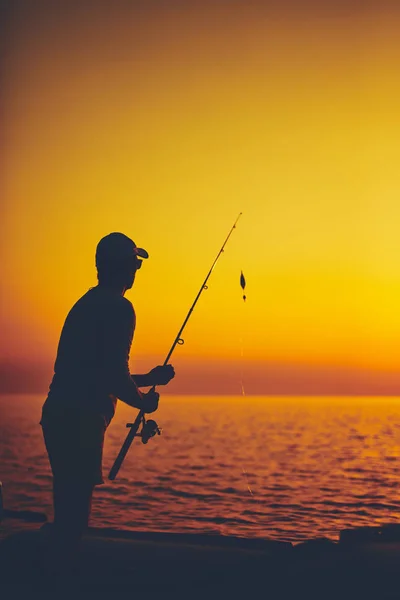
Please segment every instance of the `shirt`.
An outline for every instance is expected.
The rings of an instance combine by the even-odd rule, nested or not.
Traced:
[[[129,355],[134,333],[136,319],[134,309],[130,301],[114,291],[100,285],[92,288],[78,300],[67,315],[60,337],[54,369],[54,373],[43,409],[43,414],[61,411],[66,408],[75,408],[97,413],[103,417],[108,425],[115,412],[117,398],[139,408],[139,391],[129,372]]]

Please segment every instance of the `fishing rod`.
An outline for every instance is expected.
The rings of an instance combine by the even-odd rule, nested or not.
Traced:
[[[110,471],[108,477],[109,480],[114,480],[135,437],[141,437],[143,443],[147,443],[149,439],[157,434],[161,435],[161,430],[153,419],[146,421],[144,411],[140,410],[134,422],[126,425],[130,430]],[[207,282],[234,229],[242,213],[240,213],[229,232],[208,273],[175,339],[162,366],[166,366],[174,350],[177,345],[183,345],[184,341],[181,336],[186,325],[203,291],[208,289]],[[142,429],[140,433],[137,433],[141,423],[142,423]],[[151,389],[155,391],[155,386]]]

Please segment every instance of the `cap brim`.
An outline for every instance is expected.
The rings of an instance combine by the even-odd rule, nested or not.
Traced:
[[[146,259],[149,258],[149,254],[148,253],[145,249],[136,247],[135,248],[134,250],[136,255],[141,257],[142,258]]]

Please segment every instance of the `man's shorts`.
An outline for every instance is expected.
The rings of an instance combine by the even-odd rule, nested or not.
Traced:
[[[83,485],[87,484],[96,485],[104,483],[102,475],[102,459],[104,439],[106,424],[104,417],[95,413],[73,408],[66,408],[55,411],[43,410],[41,424],[45,443],[54,479],[60,482]]]

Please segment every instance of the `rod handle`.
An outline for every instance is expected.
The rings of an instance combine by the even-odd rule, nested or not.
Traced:
[[[143,414],[141,410],[130,428],[130,430],[126,437],[124,442],[116,459],[109,473],[108,478],[109,480],[114,481],[118,473],[128,451],[137,433]]]

